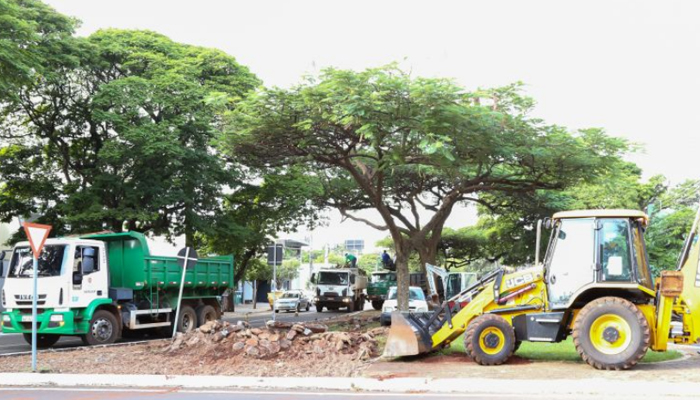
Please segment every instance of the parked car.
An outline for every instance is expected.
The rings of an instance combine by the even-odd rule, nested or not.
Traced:
[[[290,311],[299,311],[303,310],[308,311],[310,310],[310,306],[311,300],[303,291],[299,290],[291,290],[289,291],[285,291],[275,302],[275,312],[282,310],[289,312]]]
[[[380,322],[382,326],[389,326],[391,323],[391,313],[397,310],[397,287],[394,286],[389,289],[387,300],[383,303],[382,313],[380,317]],[[420,287],[412,286],[409,289],[409,311],[414,312],[428,312],[428,306],[425,295]]]

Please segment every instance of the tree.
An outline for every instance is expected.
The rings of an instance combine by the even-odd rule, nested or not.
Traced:
[[[0,196],[0,219],[7,219],[15,215],[40,214],[43,221],[54,225],[56,234],[103,230],[120,231],[124,229],[168,235],[185,234],[188,245],[195,245],[195,232],[208,230],[221,206],[222,189],[237,184],[237,175],[231,163],[219,156],[212,146],[218,123],[218,105],[209,101],[212,96],[223,95],[236,100],[259,85],[259,80],[231,57],[219,51],[176,43],[162,35],[145,31],[102,30],[80,41],[71,55],[78,62],[57,66],[36,85],[22,89],[17,97],[3,104],[0,129],[7,141],[0,150],[0,169],[5,185]]]
[[[44,74],[49,73],[58,65],[73,64],[75,53],[73,49],[74,43],[72,35],[77,25],[75,20],[58,13],[52,8],[37,0],[0,0],[0,99],[0,103],[4,103],[9,99],[14,99],[22,88],[32,86],[43,78]]]
[[[305,164],[324,185],[325,193],[319,201],[324,205],[338,209],[343,216],[389,232],[396,249],[400,309],[406,310],[408,303],[408,258],[412,250],[418,251],[422,264],[435,261],[442,229],[454,206],[461,202],[483,202],[479,194],[492,192],[509,193],[532,192],[538,189],[562,189],[598,174],[627,147],[626,142],[598,133],[594,139],[588,131],[572,134],[560,127],[548,125],[528,116],[533,102],[520,94],[518,85],[470,93],[448,80],[413,78],[391,66],[359,72],[328,69],[316,80],[312,78],[291,89],[276,88],[261,90],[243,102],[229,115],[225,149],[246,160],[246,165],[261,168]],[[382,220],[381,224],[356,216],[353,211],[369,208],[376,210]],[[421,211],[433,213],[426,219]]]
[[[700,199],[700,180],[687,180],[669,190],[658,198],[651,208],[650,217],[650,224],[646,232],[646,241],[650,262],[653,272],[658,277],[660,270],[667,270],[675,268],[686,237],[690,231]]]

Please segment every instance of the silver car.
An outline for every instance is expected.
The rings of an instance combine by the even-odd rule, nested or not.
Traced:
[[[309,311],[311,302],[309,298],[303,291],[299,290],[291,290],[283,293],[282,296],[275,301],[275,312],[279,312],[281,310],[289,312],[294,311],[298,312],[302,310]]]

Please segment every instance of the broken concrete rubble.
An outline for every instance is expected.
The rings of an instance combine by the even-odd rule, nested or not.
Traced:
[[[239,355],[250,358],[280,358],[289,359],[314,357],[321,358],[334,354],[349,357],[353,360],[365,361],[378,356],[378,344],[375,337],[386,333],[386,328],[377,328],[364,332],[329,331],[326,325],[319,323],[299,323],[291,324],[278,321],[269,323],[263,328],[251,328],[245,323],[232,324],[220,321],[209,321],[198,329],[185,335],[179,333],[163,351],[173,353],[204,352],[218,358]],[[351,326],[356,325],[356,321],[352,321]]]

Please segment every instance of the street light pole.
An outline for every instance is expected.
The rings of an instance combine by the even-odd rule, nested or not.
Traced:
[[[272,322],[276,321],[276,283],[276,275],[277,253],[277,240],[275,240],[273,246],[273,267],[272,290],[272,297],[273,301],[272,314]]]

